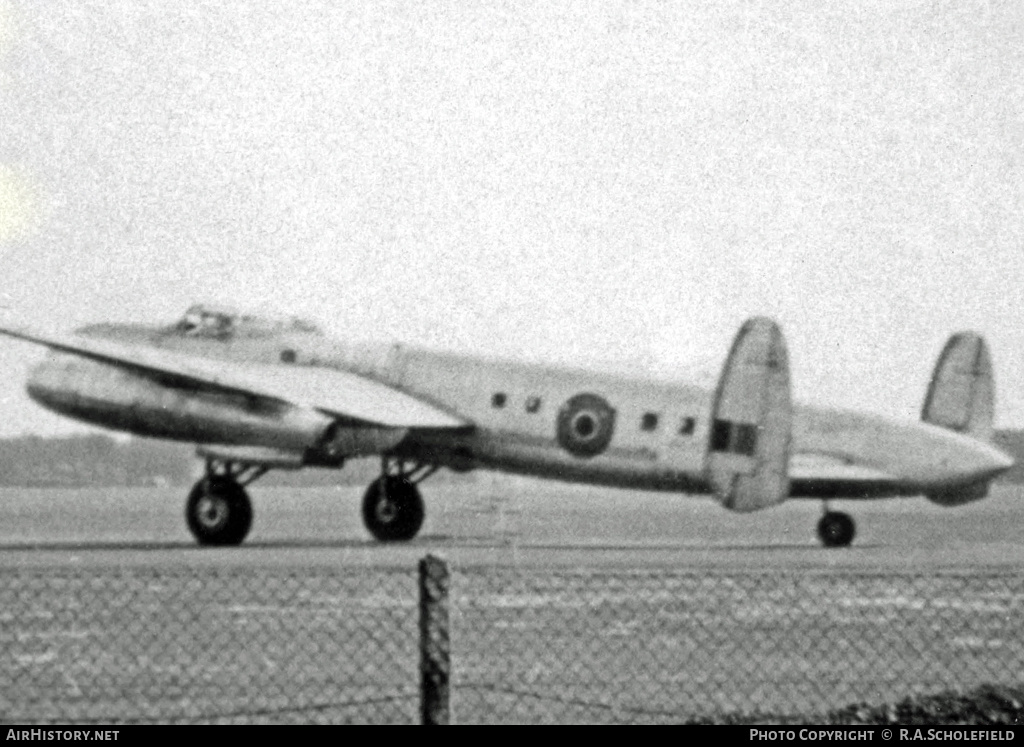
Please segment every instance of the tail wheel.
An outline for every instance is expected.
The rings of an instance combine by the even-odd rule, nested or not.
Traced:
[[[855,535],[855,527],[853,519],[846,513],[829,511],[824,514],[818,524],[818,533],[824,547],[845,547],[850,545]]]
[[[366,527],[375,538],[382,541],[406,541],[415,537],[422,525],[425,515],[423,500],[417,486],[404,477],[393,475],[386,475],[375,480],[366,491],[363,501],[363,516]]]
[[[245,490],[233,479],[221,476],[207,476],[196,483],[188,498],[186,509],[186,518],[189,529],[200,545],[229,546],[242,544],[251,527],[253,514],[250,500]]]

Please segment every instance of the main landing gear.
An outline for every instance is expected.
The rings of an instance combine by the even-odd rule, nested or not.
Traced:
[[[270,467],[207,458],[205,476],[196,483],[189,495],[185,511],[188,528],[201,546],[236,546],[243,542],[252,525],[253,515],[251,503],[245,487],[266,473]],[[365,525],[372,535],[379,541],[405,541],[414,538],[422,526],[425,515],[424,504],[417,484],[438,470],[438,466],[383,456],[380,477],[370,484],[363,498],[362,511]]]
[[[375,538],[381,541],[406,541],[414,538],[423,523],[425,512],[423,500],[417,485],[437,470],[438,466],[413,463],[410,467],[405,461],[388,457],[382,457],[381,476],[369,485],[363,499],[362,510],[365,526]]]
[[[233,546],[241,544],[251,528],[253,516],[251,502],[244,487],[264,474],[268,468],[256,465],[241,465],[231,462],[209,459],[206,464],[206,475],[196,483],[188,497],[185,514],[188,527],[200,545],[217,546]]]
[[[829,510],[825,503],[825,511],[817,526],[819,538],[825,547],[845,547],[850,545],[855,535],[855,525],[853,520],[847,513]]]

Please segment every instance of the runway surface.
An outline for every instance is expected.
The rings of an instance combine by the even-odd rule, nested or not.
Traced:
[[[240,548],[214,549],[196,547],[183,519],[185,488],[105,489],[0,489],[0,568],[35,566],[78,567],[104,566],[159,567],[219,566],[244,567],[409,567],[427,553],[437,553],[460,566],[707,569],[763,571],[803,569],[818,571],[1009,571],[1023,569],[1024,488],[998,484],[986,500],[955,508],[942,508],[920,498],[864,502],[836,501],[831,507],[851,512],[858,524],[853,547],[830,551],[821,547],[814,532],[821,510],[818,501],[792,501],[758,513],[741,515],[727,512],[708,497],[647,493],[569,485],[500,476],[483,476],[468,482],[427,481],[422,487],[428,516],[419,538],[409,543],[385,545],[372,540],[362,525],[359,504],[364,487],[311,488],[251,487],[256,520],[247,542]]]

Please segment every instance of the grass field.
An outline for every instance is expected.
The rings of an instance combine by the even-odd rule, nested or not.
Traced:
[[[795,718],[861,702],[881,704],[905,697],[988,684],[1017,685],[1023,666],[1024,583],[1013,575],[972,575],[696,574],[661,571],[533,571],[478,569],[454,574],[451,602],[452,712],[457,722],[674,721],[752,712]],[[1,663],[5,676],[0,692],[0,712],[10,721],[243,721],[414,722],[418,717],[417,609],[414,572],[387,571],[353,574],[329,568],[209,571],[97,569],[85,572],[33,568],[0,572]]]
[[[912,696],[991,685],[1016,687],[1024,670],[1024,590],[1016,540],[1018,491],[1003,488],[989,501],[951,511],[912,501],[870,504],[857,513],[863,527],[858,546],[841,552],[818,549],[813,536],[814,508],[796,504],[755,516],[733,517],[707,501],[575,488],[530,490],[512,482],[472,494],[438,489],[423,538],[402,548],[374,545],[364,537],[350,491],[267,492],[256,497],[258,528],[250,548],[197,551],[181,526],[180,497],[171,492],[5,492],[0,547],[0,717],[9,722],[415,722],[419,715],[415,558],[433,551],[449,557],[453,570],[451,597],[452,716],[456,722],[673,722],[759,713],[766,720],[801,720],[855,703],[879,706]]]
[[[518,590],[509,591],[507,580],[483,573],[466,585],[475,591],[456,600],[464,647],[456,711],[471,721],[474,714],[525,721],[571,718],[588,721],[673,721],[753,712],[791,718],[822,713],[852,703],[884,704],[909,696],[994,684],[1015,685],[1021,680],[1024,586],[1010,576],[822,575],[807,574],[706,575],[645,573],[551,575],[517,579]],[[495,677],[496,657],[507,663],[504,672]]]

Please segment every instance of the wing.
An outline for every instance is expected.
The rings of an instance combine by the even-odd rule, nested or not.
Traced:
[[[789,464],[790,497],[822,499],[833,498],[861,499],[889,497],[907,493],[893,476],[879,470],[859,464],[841,456],[817,453],[796,453],[791,456]]]
[[[389,427],[444,429],[458,429],[472,426],[469,421],[385,384],[348,372],[335,369],[294,365],[273,365],[235,362],[194,356],[147,346],[126,344],[104,339],[37,332],[15,327],[0,327],[0,334],[42,345],[51,349],[159,376],[185,385],[262,397],[318,410],[328,415]]]

